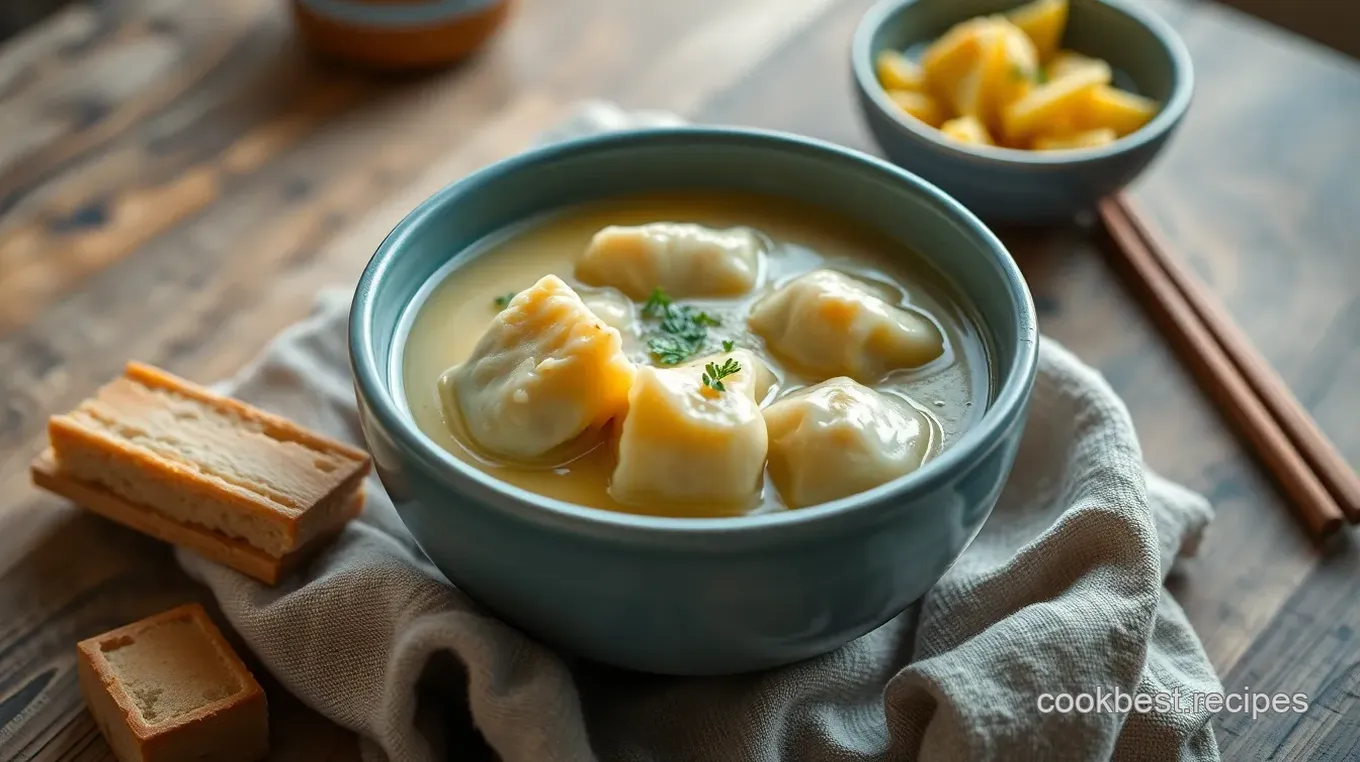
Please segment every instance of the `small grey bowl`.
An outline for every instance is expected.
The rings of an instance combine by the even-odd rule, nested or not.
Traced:
[[[1068,221],[1104,196],[1128,184],[1152,161],[1179,125],[1191,101],[1193,74],[1191,59],[1183,43],[1167,23],[1145,9],[1112,0],[1072,0],[1063,47],[1107,60],[1116,72],[1116,84],[1162,102],[1162,111],[1141,129],[1109,145],[1095,148],[1045,152],[960,144],[899,110],[877,81],[873,59],[884,49],[905,50],[937,38],[955,24],[973,17],[1004,12],[1022,4],[1024,0],[884,0],[865,13],[854,35],[851,52],[853,77],[862,114],[880,148],[892,162],[918,174],[943,189],[988,223],[1044,224]]]

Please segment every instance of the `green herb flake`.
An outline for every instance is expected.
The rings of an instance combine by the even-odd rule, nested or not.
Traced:
[[[735,346],[735,342],[731,340],[724,340],[722,343],[722,348],[724,352],[731,352]]]
[[[1049,77],[1047,71],[1041,67],[1036,67],[1034,78],[1036,84],[1043,85],[1049,83]]]
[[[513,299],[517,296],[517,292],[509,292],[503,295],[495,297],[493,301],[495,305],[498,309],[505,309]]]
[[[694,322],[692,314],[684,308],[671,308],[660,322],[659,328],[661,332],[694,341],[702,341],[706,336],[706,329]]]
[[[711,362],[707,363],[705,370],[701,377],[702,384],[707,387],[719,392],[726,391],[721,379],[739,372],[741,368],[738,362],[733,358],[729,358],[721,365]]]
[[[660,287],[654,289],[652,293],[642,309],[643,316],[647,318],[660,318],[664,317],[668,314],[671,303],[670,299]]]
[[[674,365],[700,352],[708,343],[707,327],[721,325],[720,318],[684,305],[676,305],[662,289],[656,288],[642,308],[642,314],[645,319],[657,321],[648,341],[648,346],[653,356],[663,364]]]
[[[654,336],[648,339],[647,344],[652,355],[661,363],[667,365],[675,365],[685,360],[696,351],[692,344],[677,337],[663,334]]]

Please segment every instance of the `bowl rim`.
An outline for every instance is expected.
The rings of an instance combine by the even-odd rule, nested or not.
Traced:
[[[428,0],[418,3],[377,3],[352,0],[293,0],[296,4],[315,14],[335,22],[362,29],[401,30],[455,22],[465,17],[484,12],[504,0]]]
[[[882,114],[886,115],[901,135],[924,143],[933,148],[971,162],[1042,171],[1102,160],[1137,150],[1167,134],[1183,117],[1192,99],[1194,80],[1192,59],[1183,41],[1168,22],[1153,12],[1123,0],[1090,0],[1126,17],[1147,29],[1158,42],[1171,65],[1173,78],[1171,94],[1159,112],[1148,124],[1108,145],[1059,151],[1038,151],[992,146],[975,146],[949,140],[939,131],[901,112],[891,101],[876,77],[871,46],[877,31],[910,6],[939,0],[880,0],[863,14],[852,37],[851,66],[856,87]]]
[[[349,316],[348,339],[356,393],[406,459],[411,457],[441,482],[506,510],[531,523],[578,531],[593,535],[689,537],[702,541],[759,535],[765,540],[786,533],[825,529],[827,524],[867,514],[874,505],[895,504],[910,512],[912,505],[902,497],[938,490],[959,472],[1004,443],[1007,430],[1025,415],[1038,364],[1038,328],[1033,298],[1016,262],[996,235],[963,205],[917,175],[868,154],[809,137],[765,129],[685,125],[635,129],[581,137],[531,149],[478,170],[438,190],[406,215],[381,242],[357,282]],[[406,242],[443,210],[508,174],[524,172],[548,162],[596,152],[626,149],[649,143],[682,149],[706,145],[746,145],[805,154],[831,162],[847,162],[909,187],[925,202],[959,223],[959,227],[992,252],[994,263],[1017,308],[1015,359],[1007,375],[997,381],[995,397],[983,417],[947,449],[918,470],[864,492],[819,505],[792,510],[734,517],[692,518],[633,514],[583,506],[543,496],[500,480],[458,459],[425,434],[393,399],[394,391],[380,380],[390,359],[375,354],[375,301],[386,274]]]

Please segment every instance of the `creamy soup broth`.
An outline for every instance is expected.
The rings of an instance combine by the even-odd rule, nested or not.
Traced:
[[[923,368],[893,371],[871,387],[907,398],[932,421],[931,457],[949,446],[982,416],[991,395],[987,348],[970,315],[935,274],[909,251],[883,237],[867,234],[849,221],[779,199],[707,193],[702,195],[660,195],[579,207],[533,223],[458,257],[416,304],[401,363],[409,410],[421,430],[439,445],[468,464],[529,491],[571,503],[622,512],[678,516],[726,516],[788,509],[767,475],[756,505],[665,504],[625,505],[611,498],[607,487],[616,462],[616,445],[608,439],[568,462],[536,467],[498,463],[467,442],[455,411],[447,409],[439,390],[441,375],[466,360],[497,313],[497,298],[528,288],[545,275],[554,273],[584,297],[606,290],[583,285],[574,275],[575,264],[595,233],[608,225],[640,225],[656,222],[690,222],[714,228],[748,227],[758,230],[768,241],[760,282],[752,292],[732,299],[677,299],[720,318],[722,324],[709,329],[713,337],[753,351],[767,363],[777,379],[762,406],[825,379],[807,376],[781,362],[747,326],[746,318],[754,303],[795,276],[820,268],[838,269],[887,290],[899,303],[929,315],[945,336],[945,355]],[[640,330],[622,332],[628,356],[635,362],[658,366]]]

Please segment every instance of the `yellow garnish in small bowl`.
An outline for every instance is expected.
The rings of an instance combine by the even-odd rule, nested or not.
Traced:
[[[1007,13],[972,18],[955,25],[926,48],[918,63],[897,50],[882,50],[874,60],[876,78],[900,111],[941,132],[955,142],[975,146],[996,146],[1028,150],[1071,150],[1105,145],[1140,129],[1160,111],[1158,101],[1114,87],[1109,63],[1061,47],[1069,12],[1068,0],[1034,0]]]

